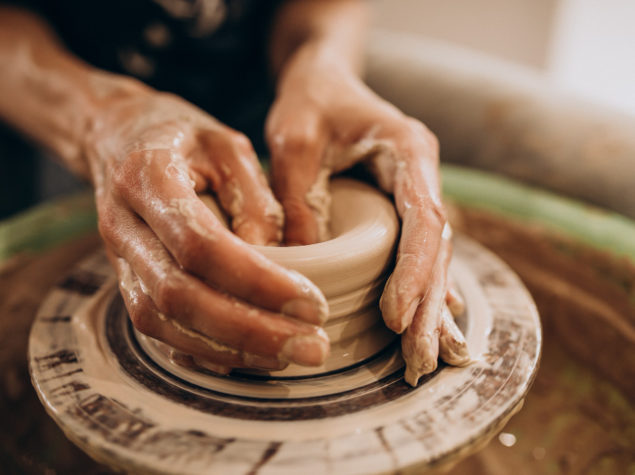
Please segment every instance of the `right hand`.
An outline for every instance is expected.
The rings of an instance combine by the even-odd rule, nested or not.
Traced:
[[[318,288],[307,279],[268,260],[245,243],[272,244],[280,242],[283,221],[282,210],[269,188],[250,143],[245,136],[225,126],[184,100],[139,86],[138,90],[98,107],[94,122],[86,138],[85,148],[95,189],[100,231],[110,260],[117,272],[120,289],[133,324],[138,330],[194,357],[204,365],[222,373],[237,367],[280,369],[290,362],[306,365],[320,365],[329,351],[328,337],[320,326],[329,314],[326,300]],[[209,188],[215,193],[221,205],[231,218],[234,234],[225,228],[195,194]]]

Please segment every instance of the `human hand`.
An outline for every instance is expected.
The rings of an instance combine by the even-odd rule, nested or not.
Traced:
[[[402,226],[395,268],[385,287],[380,303],[385,324],[397,333],[403,333],[402,348],[407,367],[405,379],[414,386],[421,375],[435,371],[439,354],[448,364],[466,364],[469,360],[466,342],[453,320],[447,304],[456,312],[462,312],[462,303],[457,293],[448,286],[447,271],[451,253],[450,232],[441,202],[438,166],[438,145],[435,137],[422,123],[408,117],[370,91],[351,70],[329,63],[328,59],[308,47],[293,56],[283,71],[278,88],[278,94],[267,121],[266,134],[271,153],[273,188],[285,211],[285,240],[290,244],[308,244],[327,238],[329,201],[327,189],[329,176],[362,161],[368,164],[380,187],[393,195]]]
[[[133,92],[114,99],[98,109],[84,146],[95,188],[100,231],[110,260],[117,272],[121,292],[133,323],[138,330],[194,357],[217,372],[227,372],[236,366],[279,370],[289,362],[307,365],[320,365],[326,357],[329,347],[328,337],[319,326],[327,316],[328,308],[323,295],[309,280],[268,260],[245,243],[270,244],[280,242],[283,217],[280,206],[272,194],[248,140],[180,98],[138,86]],[[233,235],[198,198],[196,193],[209,188],[215,192],[220,203],[231,219]]]

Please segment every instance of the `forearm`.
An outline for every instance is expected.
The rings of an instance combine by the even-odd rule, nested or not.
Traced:
[[[90,180],[89,167],[83,152],[83,138],[94,122],[99,107],[108,101],[144,87],[135,81],[100,71],[82,62],[65,50],[49,27],[35,15],[29,12],[7,7],[0,7],[0,106],[0,118],[54,153],[74,172]]]
[[[368,19],[367,5],[362,0],[289,0],[281,6],[274,20],[270,45],[270,57],[272,68],[275,74],[283,74],[289,64],[295,63],[310,55],[311,61],[331,69],[351,71],[359,75],[362,63],[362,53]]]

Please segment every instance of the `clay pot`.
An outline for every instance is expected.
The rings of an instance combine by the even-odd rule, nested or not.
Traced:
[[[330,240],[311,245],[286,247],[252,246],[273,261],[306,276],[322,290],[329,304],[329,317],[324,327],[331,341],[331,353],[324,365],[315,369],[291,365],[286,369],[274,374],[283,376],[317,374],[334,370],[360,363],[383,349],[394,340],[395,334],[385,328],[379,311],[378,302],[391,266],[399,225],[394,207],[389,199],[377,189],[361,182],[349,179],[339,178],[330,182],[331,203]],[[221,213],[214,201],[209,198],[203,200],[217,216]]]

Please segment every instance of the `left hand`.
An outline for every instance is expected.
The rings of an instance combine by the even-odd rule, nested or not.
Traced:
[[[352,70],[334,65],[308,48],[295,54],[284,69],[278,85],[278,94],[267,119],[266,134],[271,154],[273,188],[286,213],[285,239],[288,244],[310,244],[327,238],[329,201],[327,191],[329,176],[362,161],[367,163],[382,190],[393,194],[397,211],[402,221],[402,229],[395,268],[385,287],[380,303],[385,324],[397,333],[403,333],[402,348],[407,365],[405,380],[415,386],[419,377],[436,369],[439,354],[449,364],[466,364],[469,360],[467,346],[448,309],[461,310],[455,291],[448,293],[447,270],[451,254],[450,231],[441,201],[438,165],[438,143],[435,136],[420,122],[407,116],[372,92]]]

